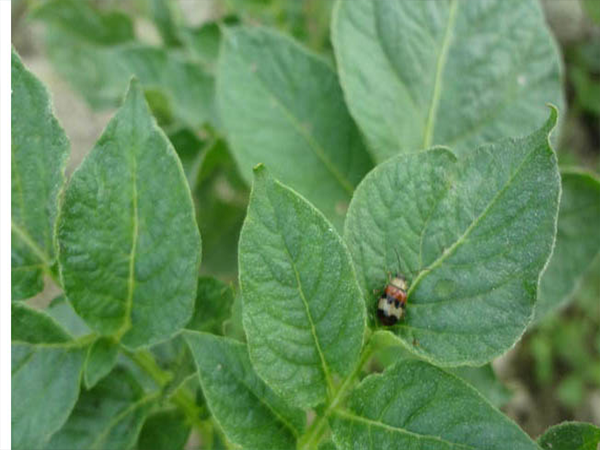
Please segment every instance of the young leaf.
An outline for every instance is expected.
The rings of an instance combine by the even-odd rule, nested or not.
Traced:
[[[346,208],[355,186],[369,169],[371,164],[358,132],[347,111],[335,72],[323,61],[284,36],[259,28],[241,28],[225,32],[218,69],[217,100],[222,120],[230,141],[233,154],[246,180],[251,181],[251,169],[258,163],[266,163],[276,176],[303,195],[337,225],[341,226]]]
[[[240,284],[243,297],[243,318],[251,359],[259,375],[277,392],[293,404],[303,407],[313,406],[323,401],[332,390],[332,374],[346,375],[352,370],[358,358],[365,329],[365,312],[348,251],[332,225],[309,203],[293,191],[273,179],[262,165],[255,168],[255,177],[247,216],[240,236],[239,253]]]
[[[600,251],[600,231],[598,225],[600,221],[600,180],[593,175],[571,170],[562,172],[562,193],[559,212],[556,243],[552,257],[541,279],[538,298],[535,311],[535,320],[539,321],[549,313],[561,307],[565,303],[576,288],[579,281]]]
[[[91,345],[88,351],[84,367],[84,380],[86,388],[90,389],[96,385],[99,381],[111,372],[116,363],[119,352],[118,346],[112,338],[99,338]]]
[[[137,450],[183,450],[190,434],[191,428],[184,414],[178,410],[163,410],[153,414],[146,419],[140,434],[137,445]]]
[[[465,0],[411,2],[407,1],[345,0],[337,3],[332,22],[332,37],[342,85],[352,114],[366,136],[375,159],[380,162],[398,153],[427,148],[435,144],[449,145],[461,154],[481,144],[498,140],[508,136],[521,136],[531,132],[545,117],[545,102],[563,105],[560,58],[546,25],[540,5],[534,0],[496,0],[485,2]]]
[[[574,422],[566,422],[555,426],[548,429],[542,436],[538,438],[538,444],[545,450],[597,450],[600,440],[600,428],[588,423]]]
[[[53,235],[55,219],[58,207],[58,195],[65,181],[64,170],[69,151],[69,143],[64,132],[53,114],[48,93],[42,83],[24,67],[19,57],[13,48],[11,58],[11,143],[11,299],[18,300],[32,297],[43,289],[43,273],[49,272],[54,260]]]
[[[447,150],[442,148],[396,157],[379,166],[366,177],[358,188],[350,206],[345,228],[345,235],[367,303],[367,310],[374,316],[378,300],[372,291],[381,289],[386,285],[388,273],[405,275],[409,285],[406,315],[396,326],[389,328],[409,350],[440,365],[482,364],[503,353],[517,341],[531,319],[539,278],[552,249],[555,234],[560,182],[555,155],[548,143],[548,135],[556,123],[557,113],[553,108],[550,119],[540,130],[525,138],[507,140],[480,147],[458,160]]]
[[[214,334],[223,334],[223,322],[231,316],[231,308],[233,304],[234,294],[232,287],[212,277],[199,277],[198,282],[196,303],[193,317],[185,328],[190,330],[210,332]]]
[[[182,168],[172,147],[150,115],[138,82],[133,80],[123,106],[111,121],[96,146],[72,177],[65,194],[64,204],[60,214],[58,234],[61,275],[66,294],[77,312],[94,329],[104,335],[116,334],[129,347],[148,345],[167,339],[183,327],[191,318],[196,291],[196,282],[200,257],[200,241],[190,194]]]
[[[42,448],[52,434],[64,424],[76,402],[79,392],[79,382],[85,354],[84,349],[73,341],[65,330],[60,327],[53,319],[44,313],[21,304],[13,303],[11,307],[12,324],[11,369],[12,400],[11,419],[12,448],[26,450]]]
[[[334,442],[339,450],[349,449],[414,448],[432,450],[460,450],[475,449],[498,450],[538,450],[536,444],[515,424],[493,407],[471,387],[452,375],[421,361],[409,360],[397,364],[383,373],[369,376],[350,395],[348,411],[340,410],[334,412],[331,422]]]
[[[269,389],[254,371],[249,359],[245,345],[231,339],[218,337],[210,334],[186,331],[184,336],[193,353],[203,391],[212,414],[230,440],[246,449],[288,449],[295,448],[297,438],[304,425],[305,416],[301,410],[289,407]]]
[[[54,435],[46,447],[47,450],[75,450],[79,449],[100,450],[108,449],[121,450],[130,449],[135,443],[141,428],[152,406],[154,397],[145,393],[131,374],[123,369],[118,368],[100,382],[91,390],[82,392],[73,412],[64,427]]]

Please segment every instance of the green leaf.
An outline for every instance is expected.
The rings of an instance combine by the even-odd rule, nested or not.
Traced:
[[[55,344],[69,342],[72,338],[52,317],[41,311],[32,308],[23,304],[13,302],[11,305],[11,339],[13,342],[18,341],[33,344],[53,343]]]
[[[212,414],[230,440],[246,449],[288,449],[295,448],[297,438],[304,425],[305,416],[303,411],[288,406],[267,387],[254,371],[249,359],[245,345],[231,339],[218,337],[211,334],[185,331],[184,336],[193,353],[203,391]]]
[[[13,303],[11,309],[12,328],[11,365],[11,395],[12,399],[11,420],[12,448],[27,450],[41,448],[56,431],[65,423],[78,397],[80,378],[85,355],[84,344],[72,341],[68,333],[46,314],[21,304]]]
[[[223,322],[231,316],[231,310],[234,298],[234,294],[232,286],[211,277],[199,277],[198,282],[196,302],[194,314],[190,322],[185,327],[190,330],[210,332],[214,334],[223,334]]]
[[[88,351],[84,367],[84,380],[86,388],[90,389],[96,385],[99,381],[110,373],[116,364],[119,353],[119,348],[112,338],[99,338],[91,345]]]
[[[81,337],[92,332],[85,322],[75,311],[64,295],[60,295],[52,300],[45,312],[55,320],[74,337]]]
[[[192,316],[200,254],[200,240],[189,190],[177,155],[150,115],[138,82],[134,79],[122,107],[111,121],[95,147],[72,177],[68,186],[59,219],[58,237],[61,274],[66,294],[77,312],[95,330],[104,335],[122,336],[125,346],[138,347],[168,339],[184,326]]]
[[[179,35],[181,23],[182,22],[181,13],[177,7],[176,3],[172,0],[150,0],[150,6],[151,14],[163,41],[166,46],[177,46],[181,45],[181,40]]]
[[[175,118],[195,129],[199,128],[206,123],[211,123],[214,127],[219,125],[215,105],[214,78],[198,65],[191,62],[177,54],[160,48],[139,44],[120,47],[114,50],[117,52],[118,63],[125,67],[125,72],[136,76],[144,86],[150,86],[163,90],[173,109],[173,114]]]
[[[94,8],[92,3],[78,0],[49,0],[41,3],[32,13],[33,17],[44,21],[60,29],[66,30],[76,38],[87,40],[99,45],[112,45],[130,41],[134,39],[134,30],[133,23],[129,17],[117,11],[104,12]]]
[[[189,423],[187,423],[185,415],[178,410],[163,410],[153,414],[146,419],[140,434],[137,445],[137,450],[183,450],[188,439],[191,429]]]
[[[449,371],[463,380],[472,386],[495,407],[499,408],[505,405],[511,398],[511,391],[497,378],[491,363],[480,367],[468,367],[466,366],[449,369]]]
[[[116,107],[121,99],[131,73],[127,66],[121,63],[114,47],[101,46],[75,36],[64,29],[47,24],[44,42],[45,52],[54,70],[72,86],[74,90],[78,92],[93,109],[106,109]]]
[[[33,74],[24,67],[14,48],[11,55],[11,218],[11,299],[16,300],[28,298],[42,291],[44,285],[43,274],[49,272],[54,260],[53,233],[58,204],[58,196],[65,180],[64,171],[69,152],[69,143],[63,130],[54,116],[46,88]]]
[[[600,428],[588,423],[574,422],[566,422],[549,428],[538,440],[538,444],[545,450],[597,450],[600,440]]]
[[[200,169],[197,175],[197,187],[195,194],[199,204],[198,222],[203,239],[203,272],[212,275],[228,280],[233,280],[237,278],[237,259],[239,235],[246,213],[248,202],[249,190],[239,174],[235,162],[231,156],[224,141],[219,139],[203,152]]]
[[[348,410],[336,410],[331,421],[334,442],[340,450],[347,449],[415,448],[431,450],[460,450],[475,449],[498,450],[538,450],[536,444],[514,423],[493,407],[475,390],[457,378],[424,362],[409,360],[397,364],[381,374],[370,375],[351,393]]]
[[[204,66],[212,72],[215,70],[218,61],[219,49],[221,44],[222,36],[219,24],[215,22],[208,22],[199,27],[195,28],[184,29],[182,33],[182,38],[193,54]]]
[[[539,278],[552,250],[556,226],[560,182],[555,155],[548,143],[548,135],[556,123],[557,113],[553,108],[551,117],[543,128],[529,136],[482,146],[457,160],[449,150],[441,148],[396,157],[377,167],[361,182],[351,203],[345,227],[345,235],[371,317],[376,313],[378,297],[373,291],[381,291],[387,283],[388,274],[398,273],[406,277],[409,286],[406,316],[395,326],[389,328],[409,350],[439,365],[481,365],[508,350],[523,333],[532,316]]]
[[[151,347],[151,352],[161,369],[169,373],[173,376],[162,389],[164,397],[168,397],[194,376],[196,371],[192,356],[188,347],[180,333],[175,338]]]
[[[239,248],[240,284],[243,296],[243,316],[250,357],[258,374],[277,392],[293,404],[304,407],[313,406],[323,401],[333,391],[333,374],[346,375],[354,368],[361,348],[365,326],[365,313],[348,250],[331,224],[303,198],[271,177],[262,165],[255,168],[255,178],[247,216],[241,234]]]
[[[535,320],[539,321],[548,314],[555,311],[567,302],[576,288],[579,282],[594,259],[600,252],[600,230],[598,226],[600,222],[600,180],[592,175],[574,170],[567,170],[562,173],[562,192],[558,220],[558,226],[556,242],[552,257],[541,279],[538,300],[536,307]]]
[[[545,116],[544,103],[551,102],[562,107],[561,68],[559,53],[547,28],[540,5],[534,0],[496,0],[482,3],[466,0],[409,2],[405,1],[347,0],[337,2],[332,23],[332,37],[342,85],[351,112],[366,137],[373,155],[378,162],[400,153],[427,148],[435,144],[449,145],[461,154],[486,142],[492,142],[508,136],[522,136],[537,128]]]
[[[335,72],[323,61],[289,39],[266,29],[254,28],[241,28],[227,31],[224,37],[218,70],[217,100],[225,129],[235,158],[245,179],[250,183],[252,168],[258,163],[266,163],[277,177],[303,195],[340,227],[354,187],[372,166],[357,129],[347,112]]]
[[[46,45],[49,58],[56,70],[76,88],[93,108],[99,109],[118,106],[131,75],[137,76],[145,87],[151,89],[155,93],[162,92],[171,107],[174,118],[196,129],[209,121],[213,126],[219,125],[214,103],[214,77],[208,74],[203,68],[178,52],[168,49],[148,46],[134,40],[130,19],[119,12],[105,13],[92,7],[89,2],[76,0],[51,0],[35,10],[33,17],[40,20],[47,26]]]
[[[78,450],[82,449],[97,450],[109,449],[114,450],[128,450],[135,444],[137,437],[153,403],[154,396],[145,394],[131,373],[119,368],[99,382],[92,390],[82,392],[73,412],[64,427],[56,434],[52,438],[46,447],[47,450]]]

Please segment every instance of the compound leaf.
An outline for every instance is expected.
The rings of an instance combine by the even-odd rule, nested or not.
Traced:
[[[349,411],[339,410],[335,412],[331,421],[334,442],[339,450],[349,449],[414,448],[432,450],[463,450],[476,449],[497,450],[538,450],[536,444],[514,423],[493,407],[475,390],[457,378],[425,362],[413,360],[406,360],[391,367],[383,373],[369,376],[352,392],[349,401]]]
[[[248,340],[250,357],[259,375],[277,392],[293,404],[304,407],[317,405],[332,391],[332,374],[346,375],[353,369],[360,351],[365,327],[365,315],[360,293],[347,249],[331,224],[304,199],[272,178],[263,166],[255,168],[255,178],[246,220],[242,229],[239,248],[240,284],[243,296],[243,321]]]
[[[458,160],[447,149],[437,148],[423,152],[398,156],[380,165],[366,177],[358,188],[350,206],[345,228],[346,241],[351,252],[370,315],[376,312],[377,296],[372,293],[385,287],[388,272],[404,274],[409,284],[407,309],[404,319],[390,329],[409,350],[439,365],[480,365],[503,353],[517,341],[531,319],[540,275],[551,252],[555,235],[560,183],[555,154],[549,146],[548,137],[558,115],[553,108],[551,117],[543,128],[527,137],[507,140],[479,147]]]
[[[541,279],[538,298],[535,313],[535,320],[539,321],[549,313],[558,309],[567,302],[577,286],[579,281],[600,251],[600,184],[600,180],[592,175],[572,170],[567,170],[562,172],[562,194],[560,204],[556,242],[552,257]]]
[[[67,188],[59,220],[58,237],[61,274],[66,294],[77,312],[95,330],[104,335],[117,335],[130,348],[164,341],[182,328],[192,317],[200,258],[200,238],[195,220],[190,192],[177,155],[150,115],[138,82],[133,80],[123,105],[109,124],[96,146],[73,175]]]
[[[99,382],[92,390],[83,391],[69,419],[63,428],[54,435],[46,447],[47,450],[77,450],[81,449],[100,450],[108,449],[121,450],[130,449],[135,443],[142,426],[153,404],[154,397],[145,393],[131,374],[123,369],[119,368]]]
[[[342,85],[352,114],[368,140],[373,156],[379,162],[399,153],[427,148],[435,144],[448,145],[461,154],[486,142],[492,142],[508,136],[522,136],[537,128],[545,116],[544,104],[548,102],[561,106],[563,102],[559,54],[548,30],[539,3],[533,0],[496,0],[485,2],[465,0],[411,2],[407,1],[347,0],[338,2],[332,22],[332,37]]]
[[[600,428],[588,423],[574,422],[566,422],[549,428],[542,436],[538,438],[538,444],[545,450],[597,450],[600,440]]]
[[[43,312],[18,303],[13,303],[11,309],[12,322],[11,371],[12,397],[11,422],[12,448],[26,450],[42,448],[52,434],[64,424],[76,402],[79,392],[79,383],[85,355],[83,346],[72,340],[68,333],[49,316]]]
[[[275,176],[303,195],[325,214],[334,224],[341,226],[346,209],[354,188],[371,166],[357,129],[347,111],[335,72],[323,61],[287,38],[265,29],[240,28],[226,32],[218,67],[217,100],[223,123],[231,145],[232,152],[245,179],[250,183],[253,167],[258,163],[266,163]]]
[[[69,152],[69,143],[63,130],[54,116],[46,88],[34,75],[25,68],[14,49],[11,56],[11,142],[11,299],[18,300],[32,297],[43,289],[43,273],[49,271],[54,261],[53,234],[55,219],[58,207],[58,196],[65,180],[64,171]]]
[[[203,391],[212,414],[230,440],[248,449],[288,449],[295,448],[297,436],[304,426],[304,412],[289,406],[273,393],[254,371],[245,345],[232,339],[219,337],[206,333],[192,332],[186,331],[184,334],[196,362]]]

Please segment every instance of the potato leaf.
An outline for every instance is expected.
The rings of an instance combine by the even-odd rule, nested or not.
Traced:
[[[472,449],[501,450],[538,450],[537,445],[515,424],[493,407],[472,388],[454,376],[424,362],[413,360],[407,360],[397,364],[383,373],[369,376],[352,392],[349,401],[349,411],[339,410],[334,413],[331,423],[334,441],[339,450],[351,449],[414,448],[432,450],[467,450]]]
[[[332,25],[332,37],[342,85],[352,114],[366,136],[373,155],[378,162],[400,153],[427,148],[435,144],[448,145],[461,154],[487,142],[491,142],[510,136],[521,136],[532,132],[545,117],[544,103],[551,102],[562,107],[561,70],[559,54],[546,26],[539,2],[532,0],[496,0],[484,2],[467,0],[435,1],[414,1],[340,0],[335,10]]]
[[[47,314],[18,303],[13,303],[11,310],[12,327],[11,364],[11,426],[12,448],[19,450],[26,450],[42,448],[52,434],[64,424],[74,406],[79,394],[79,383],[85,356],[84,344],[73,340],[65,330]]]
[[[44,288],[43,274],[49,272],[55,258],[53,243],[54,224],[58,207],[58,195],[65,181],[64,171],[69,151],[69,142],[63,130],[54,116],[46,88],[34,75],[25,68],[17,54],[13,49],[11,59],[11,142],[11,299],[18,300],[32,297]]]
[[[600,440],[600,428],[588,423],[574,422],[566,422],[549,428],[538,440],[538,444],[545,450],[597,450]]]
[[[548,314],[555,311],[567,302],[594,259],[600,252],[600,180],[592,175],[574,170],[567,170],[562,172],[562,192],[558,220],[558,226],[556,242],[552,257],[541,279],[538,300],[535,311],[535,320],[539,321]]]
[[[129,347],[148,345],[168,339],[184,326],[192,316],[200,258],[200,238],[195,220],[191,196],[181,165],[173,148],[150,115],[138,82],[134,80],[122,107],[111,121],[96,146],[73,175],[66,190],[63,208],[60,213],[58,235],[61,274],[66,294],[77,312],[95,330],[104,335],[117,335]]]
[[[396,326],[389,328],[409,350],[439,365],[480,365],[503,353],[512,346],[524,331],[532,316],[540,275],[550,255],[555,237],[560,181],[555,155],[548,143],[548,135],[556,123],[557,113],[553,108],[550,120],[539,130],[526,138],[506,140],[480,147],[457,160],[449,150],[441,148],[396,157],[380,165],[366,177],[358,188],[350,206],[345,228],[345,238],[352,255],[370,316],[375,315],[378,298],[373,292],[384,288],[389,273],[405,275],[409,285],[406,315]]]
[[[184,335],[193,354],[196,362],[203,392],[214,417],[230,440],[246,449],[277,449],[284,450],[294,448],[299,432],[303,429],[305,417],[303,411],[288,406],[270,390],[254,371],[250,362],[245,345],[232,339],[219,337],[206,333],[185,331]]]
[[[73,412],[64,427],[56,434],[52,438],[46,447],[47,450],[76,450],[85,449],[94,450],[117,449],[129,449],[134,445],[143,424],[153,404],[155,397],[144,392],[131,373],[119,368],[99,382],[92,390],[82,392]]]
[[[335,72],[323,61],[289,39],[266,29],[239,28],[225,33],[218,70],[217,101],[233,154],[245,179],[250,183],[253,167],[258,163],[266,163],[275,176],[303,195],[325,214],[336,225],[342,226],[344,215],[354,187],[369,169],[371,164],[357,129],[347,111]]]
[[[272,178],[263,166],[255,168],[255,178],[246,220],[242,229],[239,248],[240,282],[243,298],[243,321],[248,340],[250,357],[258,374],[277,392],[293,404],[304,407],[319,404],[333,391],[333,374],[346,375],[353,369],[361,348],[365,324],[364,306],[347,249],[332,225],[304,199]]]

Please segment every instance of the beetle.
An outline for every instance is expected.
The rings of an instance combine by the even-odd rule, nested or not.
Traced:
[[[403,316],[406,308],[407,292],[407,284],[405,279],[402,275],[393,276],[386,286],[383,293],[379,299],[377,313],[378,318],[383,325],[387,326],[391,326],[397,323]]]

